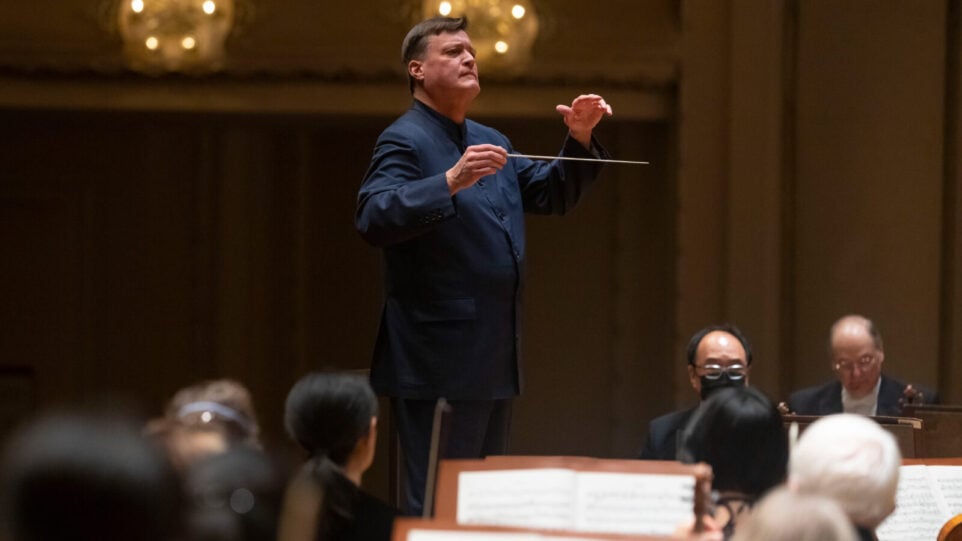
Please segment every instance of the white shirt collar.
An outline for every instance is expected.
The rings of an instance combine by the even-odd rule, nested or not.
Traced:
[[[879,377],[874,390],[863,397],[859,399],[854,398],[843,386],[842,391],[842,397],[843,412],[872,416],[877,415],[878,394],[880,389],[881,377]]]

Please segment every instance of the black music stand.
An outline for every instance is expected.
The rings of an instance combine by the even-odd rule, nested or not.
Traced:
[[[452,408],[447,402],[445,398],[440,398],[436,404],[433,421],[425,491],[425,495],[422,514],[423,518],[427,519],[434,517],[434,500],[437,484],[438,465],[446,451]]]

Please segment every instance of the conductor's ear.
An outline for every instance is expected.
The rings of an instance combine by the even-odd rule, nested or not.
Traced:
[[[423,70],[423,63],[419,60],[410,60],[408,64],[408,72],[410,76],[414,79],[418,81],[422,81],[424,77]]]

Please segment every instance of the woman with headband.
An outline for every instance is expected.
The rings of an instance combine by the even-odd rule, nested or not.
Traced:
[[[171,460],[179,470],[184,470],[202,458],[226,451],[230,448],[239,445],[260,449],[259,428],[250,394],[246,387],[234,380],[220,379],[199,383],[179,390],[168,403],[163,417],[149,422],[145,430],[147,435],[157,440],[166,448]]]

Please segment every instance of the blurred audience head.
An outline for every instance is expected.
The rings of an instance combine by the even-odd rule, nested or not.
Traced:
[[[204,382],[182,389],[173,396],[165,409],[165,418],[178,421],[186,426],[217,426],[222,428],[230,440],[255,445],[259,443],[259,427],[250,393],[246,387],[237,381],[226,379],[219,379]]]
[[[197,461],[214,454],[222,453],[237,444],[260,449],[259,427],[249,391],[241,384],[233,380],[221,379],[204,382],[181,389],[171,399],[165,408],[164,416],[153,420],[146,425],[145,433],[163,445],[175,467],[183,472]]]
[[[150,421],[144,431],[146,436],[157,443],[167,454],[173,466],[180,472],[184,472],[193,464],[210,456],[226,452],[229,447],[229,438],[218,426],[186,426],[176,421],[161,418]]]
[[[827,497],[793,493],[783,486],[768,493],[755,507],[751,515],[740,524],[731,541],[857,541],[858,537],[848,518],[836,502]]]
[[[48,414],[26,425],[8,441],[3,459],[1,503],[2,523],[7,526],[12,541],[113,540],[167,540],[177,538],[182,531],[183,499],[179,482],[163,453],[142,436],[139,424],[128,419],[86,412]]]
[[[873,530],[894,510],[901,457],[895,438],[875,422],[863,416],[852,414],[837,414],[824,417],[811,424],[802,434],[792,451],[789,470],[789,486],[798,493],[819,495],[832,498],[837,502],[856,526]]]
[[[272,460],[262,452],[249,446],[237,446],[223,453],[211,455],[191,465],[185,474],[185,485],[191,508],[187,518],[191,541],[270,541],[276,538],[286,480]]]

